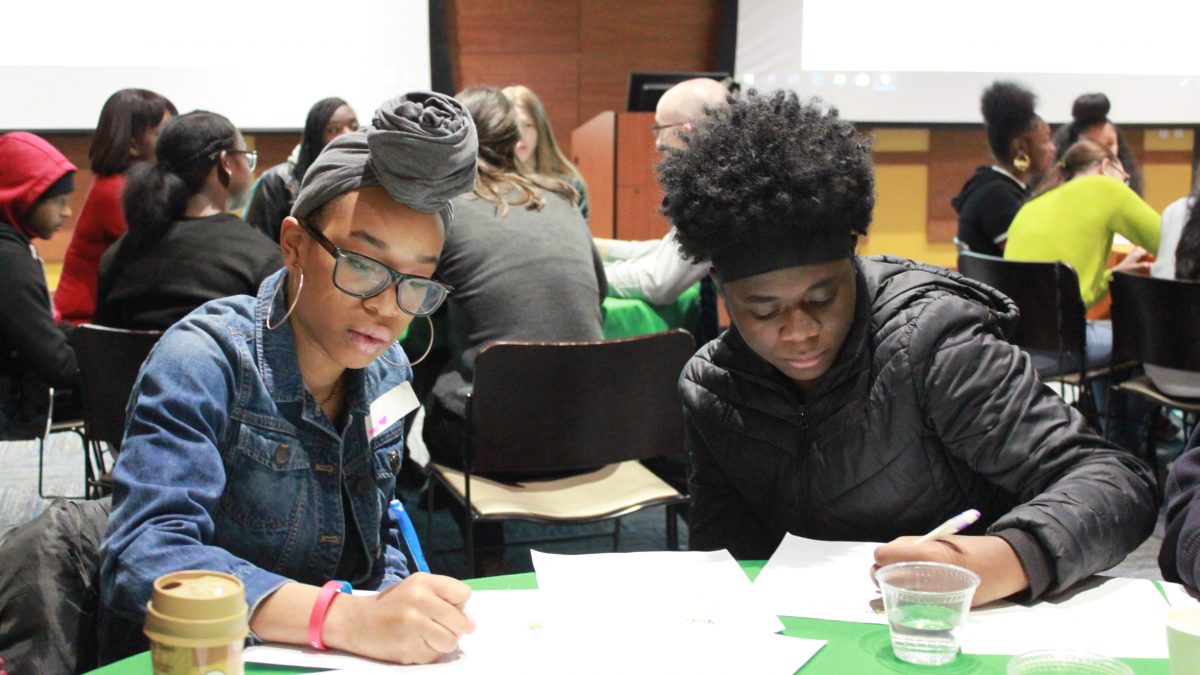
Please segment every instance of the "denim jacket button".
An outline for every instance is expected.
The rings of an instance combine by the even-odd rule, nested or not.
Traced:
[[[374,488],[372,481],[366,478],[360,478],[357,483],[357,488],[360,494],[364,496],[369,495]]]
[[[280,443],[275,447],[274,459],[275,463],[281,466],[286,464],[290,457],[290,448],[288,444],[284,443]]]

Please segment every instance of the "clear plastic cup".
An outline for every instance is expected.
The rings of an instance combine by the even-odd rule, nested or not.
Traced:
[[[905,562],[885,566],[874,574],[881,590],[889,624],[893,650],[899,660],[924,665],[940,665],[954,661],[959,650],[959,630],[967,616],[974,593],[981,580],[976,574],[964,568],[948,564],[931,562]]]
[[[1088,652],[1069,650],[1048,649],[1028,652],[1014,657],[1009,661],[1007,668],[1008,675],[1133,675],[1134,671],[1130,666],[1109,657]]]

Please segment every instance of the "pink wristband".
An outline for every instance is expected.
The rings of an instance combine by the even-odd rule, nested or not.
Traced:
[[[322,639],[323,624],[329,608],[338,593],[352,594],[352,586],[347,581],[330,580],[323,585],[311,611],[307,632],[308,641],[313,648],[323,651],[327,649]]]

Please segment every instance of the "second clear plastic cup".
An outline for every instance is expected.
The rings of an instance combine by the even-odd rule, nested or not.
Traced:
[[[1009,675],[1133,675],[1134,671],[1126,664],[1102,655],[1081,651],[1049,649],[1029,652],[1013,657],[1006,668]]]
[[[976,574],[964,568],[948,564],[931,562],[905,562],[885,566],[874,574],[880,586],[889,623],[893,650],[898,660],[925,665],[939,665],[951,662],[956,658],[959,648],[958,631],[966,619],[974,593],[981,580]]]

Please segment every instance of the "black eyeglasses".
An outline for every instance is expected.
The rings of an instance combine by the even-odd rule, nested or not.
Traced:
[[[365,299],[378,295],[392,284],[396,284],[396,301],[401,310],[412,316],[428,316],[438,309],[453,290],[451,286],[425,277],[397,272],[381,262],[360,254],[344,250],[336,246],[316,228],[305,220],[297,218],[298,223],[335,259],[332,282],[341,291],[349,295]]]

